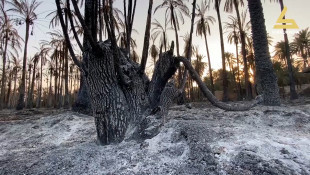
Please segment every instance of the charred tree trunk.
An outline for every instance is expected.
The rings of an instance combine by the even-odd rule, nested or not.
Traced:
[[[103,42],[97,42],[96,36],[96,31],[92,30],[94,26],[91,20],[96,20],[91,14],[93,0],[85,0],[85,22],[80,13],[75,1],[72,1],[77,15],[84,29],[84,39],[83,62],[79,62],[75,57],[71,44],[68,41],[68,47],[72,58],[82,71],[85,81],[84,83],[89,93],[92,106],[92,114],[94,115],[98,139],[103,144],[107,144],[120,142],[125,138],[140,137],[144,137],[145,133],[143,132],[146,127],[148,122],[147,117],[150,112],[155,113],[159,111],[164,114],[167,113],[167,109],[172,103],[175,97],[181,92],[175,88],[173,81],[167,83],[174,74],[179,66],[179,61],[182,61],[192,76],[198,83],[205,95],[210,98],[212,103],[224,109],[233,110],[246,110],[248,106],[241,108],[232,107],[223,103],[219,103],[201,80],[199,76],[193,69],[190,63],[187,59],[175,58],[173,55],[174,46],[173,42],[170,51],[160,54],[160,57],[156,64],[153,77],[150,82],[146,75],[140,71],[140,65],[134,62],[128,55],[126,50],[122,50],[117,47],[114,30],[114,22],[109,20],[113,16],[112,5],[112,0],[108,0],[110,8],[109,13],[105,15],[110,40]],[[59,0],[56,0],[58,15],[61,14],[60,4]],[[69,37],[67,31],[63,29],[66,40],[69,41]],[[63,28],[65,24],[62,16],[60,15],[60,21]]]

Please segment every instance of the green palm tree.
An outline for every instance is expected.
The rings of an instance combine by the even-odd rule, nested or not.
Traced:
[[[260,0],[248,0],[248,5],[249,9],[252,28],[253,41],[255,58],[256,67],[257,81],[257,85],[258,93],[263,95],[264,105],[280,105],[279,87],[277,83],[277,78],[274,72],[269,51],[267,34],[264,17],[263,9],[262,4]]]
[[[281,42],[276,42],[278,43],[274,46],[275,50],[274,53],[275,51],[274,57],[278,58],[280,62],[281,61],[284,61],[287,66],[286,55],[286,45],[285,41],[279,41]]]
[[[195,15],[198,17],[198,21],[196,21],[196,32],[199,36],[204,37],[206,47],[208,62],[210,78],[211,86],[211,90],[214,95],[215,88],[214,90],[214,85],[212,72],[212,68],[210,55],[208,45],[207,34],[211,35],[210,24],[214,24],[215,20],[215,18],[211,16],[208,16],[207,14],[209,7],[206,3],[206,1],[203,1],[202,0],[201,5],[197,5],[197,12],[199,12]]]
[[[175,32],[176,43],[177,49],[177,56],[180,56],[179,41],[178,31],[180,28],[180,19],[183,25],[184,23],[184,15],[189,16],[189,10],[182,0],[163,0],[162,4],[161,4],[155,8],[154,13],[160,8],[165,8],[165,17],[167,21],[171,21],[171,25],[173,28]]]
[[[293,53],[298,54],[303,58],[303,69],[306,69],[307,67],[308,62],[307,59],[310,53],[309,52],[310,34],[310,32],[308,28],[305,29],[300,31],[299,33],[295,34],[294,39],[291,45],[292,45],[293,49],[294,47]]]
[[[30,0],[13,0],[8,2],[12,7],[12,8],[8,10],[11,11],[17,14],[19,19],[21,23],[25,23],[26,24],[25,43],[23,60],[22,77],[21,83],[20,83],[18,105],[17,103],[16,109],[19,110],[23,109],[25,105],[25,100],[24,102],[25,94],[25,83],[26,71],[27,59],[28,43],[30,31],[30,26],[34,24],[34,22],[37,18],[36,10],[39,6],[41,3],[36,0],[32,0],[30,3]]]
[[[290,81],[290,99],[293,100],[298,98],[298,96],[295,87],[295,82],[293,69],[292,64],[290,49],[288,37],[286,31],[286,29],[283,29],[284,37],[284,47],[285,55],[284,59],[286,59],[288,70],[289,77]],[[280,4],[281,12],[283,11],[284,7],[284,5],[283,0],[270,0],[273,1],[278,2]],[[284,18],[285,20],[285,15]]]

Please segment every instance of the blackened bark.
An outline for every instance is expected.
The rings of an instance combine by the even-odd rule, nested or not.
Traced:
[[[170,85],[166,86],[168,81],[175,73],[179,65],[180,59],[176,59],[173,55],[174,44],[172,43],[172,48],[168,52],[160,54],[160,57],[156,64],[153,77],[151,83],[144,73],[141,77],[140,65],[130,59],[127,52],[117,47],[116,43],[114,30],[109,30],[109,36],[110,40],[103,42],[91,42],[96,40],[91,38],[95,31],[87,29],[94,27],[91,22],[92,16],[88,11],[95,0],[85,0],[85,20],[81,19],[85,31],[83,55],[83,61],[81,64],[85,67],[83,74],[87,84],[87,89],[89,93],[92,106],[92,111],[95,121],[98,139],[103,144],[117,143],[128,137],[141,131],[142,125],[148,126],[148,124],[144,125],[146,117],[149,111],[161,104],[161,109],[166,109],[172,102],[174,97],[179,94],[179,90]],[[110,7],[109,14],[105,14],[105,19],[110,19],[113,15],[113,1],[109,0]],[[114,22],[107,20],[107,28],[114,29]],[[193,70],[198,76],[191,66],[189,61],[185,60],[190,65],[189,69],[192,75]],[[64,30],[66,36],[68,31]],[[77,10],[77,5],[73,4]],[[198,78],[202,84],[200,77]],[[144,134],[137,134],[141,136]]]
[[[277,78],[274,72],[272,65],[268,44],[267,35],[264,16],[263,12],[263,8],[260,0],[248,0],[248,5],[250,13],[252,28],[253,41],[254,43],[255,58],[258,87],[262,87],[264,103],[266,105],[280,105],[279,88],[277,82]]]
[[[175,59],[174,60],[173,53],[174,44],[172,42],[172,48],[170,51],[160,54],[159,60],[157,62],[155,68],[149,88],[148,93],[150,101],[150,107],[153,108],[157,107],[158,104],[160,100],[160,96],[166,84],[170,78],[174,75],[177,70],[179,66],[179,61]]]
[[[87,87],[87,83],[85,81],[83,76],[81,76],[80,85],[80,89],[79,89],[77,98],[72,107],[72,109],[73,111],[88,115],[92,114],[91,107],[91,103],[88,90]]]

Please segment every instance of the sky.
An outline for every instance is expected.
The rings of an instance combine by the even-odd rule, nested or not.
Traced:
[[[51,18],[45,16],[56,9],[55,0],[41,0],[42,2],[41,6],[37,9],[38,18],[35,22],[33,30],[34,35],[30,36],[29,45],[29,56],[33,56],[37,51],[37,49],[41,40],[49,40],[50,38],[47,32],[50,32],[49,23]],[[299,27],[299,29],[289,30],[288,32],[289,40],[292,40],[295,33],[310,26],[309,22],[310,16],[309,10],[310,4],[310,0],[283,0],[288,9],[286,16],[287,19],[294,19]],[[272,29],[281,13],[280,6],[278,3],[271,3],[270,0],[262,0],[267,31],[273,39],[273,45],[282,40],[283,40],[283,35],[279,29]],[[148,7],[148,0],[137,0],[137,9],[134,23],[134,27],[139,33],[133,33],[133,39],[135,39],[137,43],[137,52],[141,57],[142,51]],[[208,39],[212,68],[217,69],[221,68],[220,36],[218,30],[218,22],[211,26],[211,34]],[[179,32],[180,52],[183,53],[184,42],[181,37],[190,32],[190,18],[186,17],[185,22],[181,27]],[[198,47],[201,54],[205,55],[203,61],[207,62],[205,43],[203,39],[196,35],[195,28],[194,31],[193,45]],[[152,16],[152,20],[156,19],[164,25],[164,17],[165,9],[160,9]],[[224,4],[225,0],[222,0],[221,6],[221,10],[222,23],[230,21],[228,19],[229,15],[235,15],[235,11],[232,13],[227,13],[223,11]],[[228,43],[227,40],[227,33],[224,33],[224,39],[225,51],[230,52],[235,54],[235,46]],[[123,9],[123,0],[116,0],[114,6],[121,10]],[[24,38],[25,32],[25,25],[17,26],[20,35]],[[208,14],[208,15],[216,18],[216,12],[212,4]],[[175,39],[174,31],[169,29],[168,38],[170,42]],[[153,9],[160,4],[163,0],[154,0],[154,4]],[[243,11],[247,10],[247,1],[245,0],[245,6],[239,9]],[[191,2],[185,1],[191,11],[192,7]],[[271,56],[274,55],[272,45],[270,48]],[[197,0],[197,4],[201,4],[201,0]],[[249,19],[249,12],[248,14],[248,21]],[[155,42],[158,43],[159,39]]]

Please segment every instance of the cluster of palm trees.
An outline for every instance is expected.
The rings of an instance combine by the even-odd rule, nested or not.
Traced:
[[[66,44],[62,32],[56,31],[46,33],[52,37],[50,41],[41,40],[40,48],[37,48],[38,52],[32,57],[27,54],[29,37],[34,34],[31,30],[35,24],[35,22],[38,18],[36,12],[41,3],[35,0],[30,1],[26,0],[19,1],[15,0],[12,1],[2,1],[0,6],[1,10],[1,27],[0,34],[2,39],[0,43],[1,47],[1,55],[3,56],[1,86],[1,108],[11,108],[15,107],[18,109],[37,107],[67,107],[74,102],[75,94],[79,87],[80,73],[76,66],[70,60],[69,54],[66,51]],[[26,30],[24,40],[19,34],[15,25],[25,25]],[[19,58],[22,46],[24,44],[24,52],[22,60]],[[14,13],[14,18],[10,18],[10,13]],[[11,8],[6,9],[7,5]],[[69,83],[70,85],[70,93],[69,90]]]
[[[8,1],[2,0],[0,7],[0,39],[0,49],[3,60],[2,64],[0,104],[1,108],[12,107],[19,109],[37,107],[69,107],[73,102],[80,83],[80,72],[71,59],[65,38],[62,32],[55,30],[46,33],[50,36],[51,41],[41,41],[39,50],[33,57],[28,56],[28,41],[33,33],[32,29],[38,17],[36,12],[42,2],[35,0],[14,0]],[[196,34],[204,39],[205,44],[203,53],[199,53],[197,46],[192,46],[192,65],[201,78],[207,72],[206,82],[209,86],[213,94],[219,89],[223,90],[223,101],[228,101],[230,90],[237,94],[238,99],[252,99],[255,93],[254,85],[256,80],[253,40],[251,33],[251,24],[247,17],[247,10],[243,11],[245,4],[243,0],[202,0],[196,5],[195,20]],[[165,11],[165,19],[152,18],[151,43],[148,51],[154,66],[160,53],[169,49],[169,40],[176,40],[176,55],[181,56],[179,31],[181,25],[185,23],[185,18],[190,18],[190,11],[185,1],[181,0],[163,0],[161,4],[155,8],[154,14],[161,10]],[[297,98],[294,82],[297,81],[294,74],[298,61],[291,59],[295,56],[301,57],[303,61],[301,63],[304,69],[309,65],[307,60],[310,55],[310,32],[306,29],[299,32],[290,44],[284,33],[284,41],[278,42],[275,46],[275,56],[284,62],[282,68],[287,67],[291,86],[291,98]],[[132,26],[136,5],[136,1],[130,1],[132,8],[121,10],[114,8],[112,21],[114,21],[118,45],[129,50],[132,59],[137,62],[139,57],[136,51],[137,44],[130,34],[137,31]],[[78,16],[71,9],[70,0],[62,0],[61,6],[64,18],[65,28],[75,39],[79,48],[83,51],[81,40],[83,29],[77,21]],[[211,56],[208,43],[208,36],[212,33],[211,28],[216,22],[218,26],[221,52],[222,69],[217,71],[212,70]],[[109,9],[107,1],[98,0],[99,19],[97,24],[100,42],[107,36],[107,31],[104,18]],[[187,97],[192,100],[201,99],[201,94],[193,80],[189,79],[186,85]],[[227,34],[227,42],[235,46],[235,53],[229,53],[225,51],[224,39],[224,33]],[[47,16],[52,16],[51,28],[59,26],[59,17],[56,10]],[[236,14],[229,16],[228,22],[222,22],[221,11]],[[21,37],[16,28],[16,24],[25,27],[25,36]],[[180,68],[177,79],[180,86],[184,69]],[[171,28],[174,32],[175,38],[168,38],[167,34]],[[217,14],[216,19],[208,14],[214,8]],[[272,0],[279,3],[283,10],[283,0]],[[15,13],[14,18],[10,18],[10,13]],[[207,63],[203,62],[204,55],[206,55]],[[188,36],[183,42],[189,42]],[[222,11],[220,3],[224,3]],[[185,57],[187,47],[184,47]],[[23,56],[18,54],[23,50]]]

